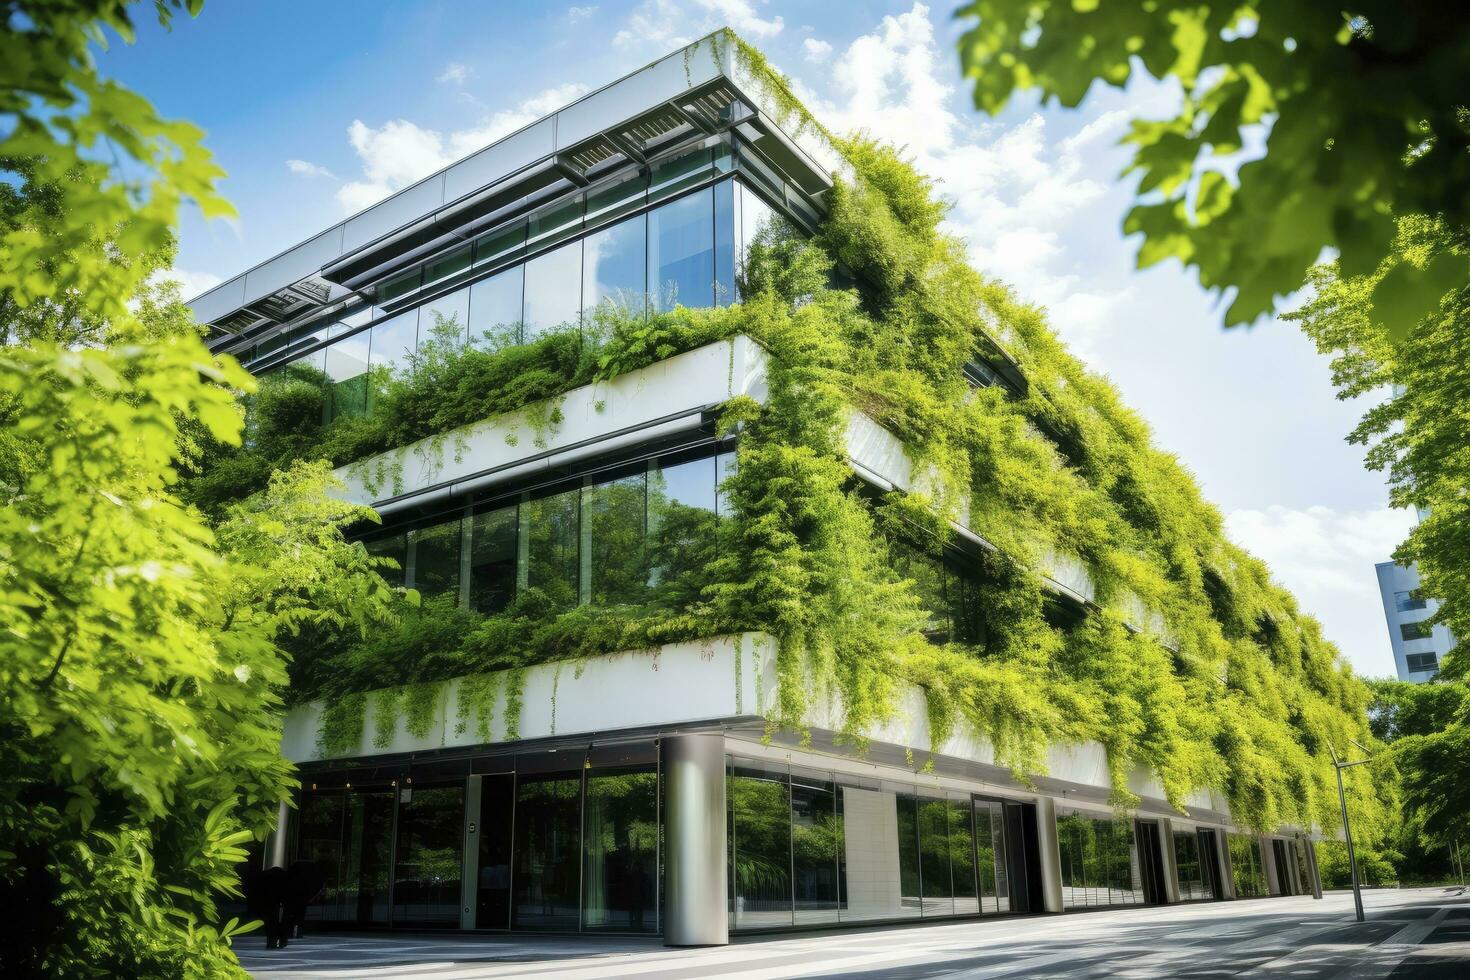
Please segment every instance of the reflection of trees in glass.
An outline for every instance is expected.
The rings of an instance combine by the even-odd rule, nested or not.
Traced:
[[[583,927],[652,932],[656,927],[656,894],[658,830],[657,817],[657,772],[652,769],[641,771],[590,771],[587,778],[584,828]]]
[[[394,874],[394,921],[424,924],[456,925],[459,919],[464,823],[464,789],[462,785],[413,788],[408,800],[399,803],[396,863]]]
[[[580,810],[581,776],[568,774],[553,776],[525,776],[518,781],[515,823],[514,928],[562,930],[576,929],[579,919],[578,901],[581,853],[580,840]]]
[[[791,826],[795,900],[798,908],[808,910],[835,910],[838,906],[839,895],[837,871],[842,842],[842,825],[835,811],[836,795],[834,784],[827,782],[814,783],[794,776],[792,782]]]
[[[1177,871],[1179,890],[1181,900],[1194,900],[1212,897],[1210,893],[1208,874],[1201,859],[1197,835],[1193,831],[1185,832],[1174,832],[1175,862]]]
[[[527,502],[521,506],[521,533],[527,536],[525,585],[539,590],[547,596],[553,608],[560,610],[575,606],[579,596],[579,491],[571,490],[554,496]]]
[[[645,599],[648,577],[645,547],[646,532],[647,480],[645,473],[583,489],[583,507],[587,525],[586,543],[590,550],[590,601],[595,604],[637,604]]]
[[[747,911],[790,910],[792,901],[791,878],[791,824],[789,790],[784,777],[740,775],[738,770],[728,780],[727,788],[731,818],[732,874],[738,906]]]
[[[1269,894],[1256,840],[1252,836],[1241,834],[1227,834],[1227,841],[1232,867],[1232,877],[1237,897],[1260,897]]]

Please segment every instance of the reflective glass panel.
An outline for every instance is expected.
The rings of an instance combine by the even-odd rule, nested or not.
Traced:
[[[491,614],[503,610],[514,597],[516,584],[517,534],[517,507],[510,507],[476,514],[471,518],[470,571],[469,603],[472,609],[483,614]]]
[[[524,253],[528,226],[524,220],[511,226],[488,233],[475,241],[474,256],[474,263],[476,267],[503,261],[508,261]]]
[[[471,246],[466,246],[440,258],[427,263],[424,267],[424,284],[428,285],[457,274],[469,268],[471,264]]]
[[[406,377],[411,367],[411,356],[416,352],[418,328],[418,309],[412,309],[375,324],[371,329],[369,408],[375,403],[375,399],[383,393],[391,377]]]
[[[839,810],[842,835],[841,897],[840,920],[846,922],[918,916],[917,874],[901,875],[900,868],[916,866],[916,842],[912,818],[913,798],[882,789],[842,786],[839,790]],[[905,892],[902,880],[911,876],[913,891]],[[906,819],[900,820],[900,812],[908,814]]]
[[[649,294],[655,309],[666,310],[676,306],[707,307],[714,304],[714,240],[712,191],[707,188],[655,209],[648,214],[648,232]]]
[[[838,864],[843,842],[842,825],[838,817],[835,784],[827,779],[793,772],[791,779],[791,819],[793,876],[795,899],[794,921],[797,925],[836,921],[839,904]]]
[[[1179,897],[1181,901],[1191,901],[1211,898],[1199,852],[1198,841],[1194,832],[1176,830],[1173,835],[1175,855],[1175,864],[1178,881]]]
[[[791,869],[791,815],[789,785],[784,771],[755,764],[738,763],[732,766],[728,781],[730,869],[733,893],[733,916],[735,929],[791,925],[793,921]]]
[[[588,567],[588,601],[598,605],[639,603],[645,599],[648,580],[648,569],[645,552],[647,473],[639,474],[585,488],[583,492],[582,555]]]
[[[467,335],[469,318],[469,299],[470,289],[466,287],[437,298],[420,307],[419,330],[419,343],[422,344],[431,339],[441,346],[453,348],[465,344]]]
[[[463,858],[465,789],[463,783],[440,786],[405,786],[400,789],[396,859],[393,896],[393,925],[398,926],[431,927],[459,927]]]
[[[540,335],[557,330],[572,330],[578,328],[581,306],[581,285],[582,243],[579,239],[536,257],[525,265],[525,287],[523,313],[525,342]]]
[[[919,798],[906,794],[897,794],[895,800],[901,909],[907,914],[919,915],[922,911],[918,813]]]
[[[336,341],[326,348],[325,367],[331,390],[329,417],[366,414],[368,406],[368,374],[371,331],[362,331]]]
[[[713,186],[714,206],[714,259],[716,304],[722,307],[738,300],[735,266],[736,242],[734,204],[734,181],[727,180]]]
[[[579,491],[575,489],[553,496],[523,503],[520,507],[520,526],[518,546],[523,552],[524,586],[541,590],[556,609],[569,608],[579,602]]]
[[[457,595],[459,590],[461,520],[455,519],[447,522],[410,531],[409,538],[413,571],[412,586],[425,598],[447,593]]]
[[[650,470],[648,496],[648,556],[651,580],[662,602],[677,608],[697,600],[707,579],[706,569],[716,556],[718,546],[715,509],[716,499],[716,459],[713,456]]]
[[[526,775],[518,778],[515,821],[514,928],[550,931],[576,931],[579,923],[579,883],[581,852],[581,778],[579,773]]]
[[[469,315],[469,342],[474,346],[494,351],[520,342],[524,278],[524,266],[517,265],[471,285]]]
[[[657,929],[658,815],[658,778],[654,768],[615,768],[588,771],[584,820],[583,929],[625,932],[653,932]]]
[[[404,585],[407,563],[406,536],[402,531],[398,533],[364,540],[363,544],[369,554],[376,557],[392,559],[397,565],[393,568],[380,568],[379,573],[391,586],[400,587]]]
[[[1011,909],[1009,867],[1008,862],[1008,845],[1004,804],[991,801],[990,806],[990,832],[989,839],[994,853],[995,867],[995,911],[1008,913]],[[976,812],[977,834],[982,813]]]
[[[389,878],[391,861],[394,794],[391,789],[362,791],[341,789],[303,792],[301,821],[297,847],[298,860],[314,862],[324,881],[323,889],[308,908],[308,919],[362,925],[388,925]]]
[[[591,322],[600,307],[611,307],[609,312],[640,316],[646,308],[646,215],[638,215],[607,227],[586,237],[583,248],[583,290],[584,322]]]
[[[1237,898],[1264,897],[1269,893],[1256,839],[1250,835],[1227,833],[1227,844],[1230,858],[1232,877]]]
[[[953,889],[950,863],[947,800],[920,797],[918,804],[918,817],[923,911],[924,915],[947,915],[953,912]]]
[[[973,914],[981,911],[977,887],[975,841],[972,822],[971,805],[968,800],[951,800],[948,804],[948,838],[950,863],[954,897],[954,910],[956,914]]]

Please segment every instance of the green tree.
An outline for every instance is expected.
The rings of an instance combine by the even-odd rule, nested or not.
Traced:
[[[1130,173],[1139,173],[1138,198],[1123,227],[1142,234],[1140,267],[1174,256],[1197,270],[1203,287],[1237,292],[1225,315],[1230,324],[1246,323],[1272,310],[1276,297],[1296,291],[1325,246],[1338,249],[1347,276],[1371,274],[1392,250],[1396,216],[1434,216],[1454,228],[1470,227],[1470,117],[1465,98],[1466,65],[1470,63],[1470,7],[1433,0],[1358,0],[1341,6],[1304,0],[1210,4],[1179,0],[1143,4],[1118,0],[971,0],[958,15],[976,21],[958,44],[964,71],[973,81],[976,106],[997,113],[1016,91],[1033,89],[1070,107],[1080,104],[1095,82],[1123,88],[1137,71],[1178,82],[1184,91],[1179,110],[1169,119],[1135,119],[1126,141],[1136,147]],[[1468,276],[1464,253],[1447,249],[1399,266],[1375,284],[1373,298],[1380,320],[1399,337]],[[1266,152],[1233,170],[1233,163],[1253,130],[1264,132]]]
[[[144,99],[98,76],[89,48],[109,31],[132,38],[127,3],[92,0],[0,3],[0,272],[0,495],[0,760],[7,777],[0,789],[0,971],[7,976],[244,976],[227,945],[241,924],[219,922],[215,898],[234,892],[243,843],[262,833],[291,787],[291,768],[278,752],[284,641],[305,627],[364,628],[387,617],[392,593],[374,571],[379,563],[342,537],[342,528],[372,514],[331,499],[325,464],[297,465],[274,475],[259,496],[231,505],[211,524],[175,495],[180,471],[208,441],[238,443],[243,422],[238,395],[254,383],[232,360],[212,356],[174,290],[144,283],[171,258],[172,230],[180,203],[192,200],[206,216],[228,212],[212,188],[219,174],[190,126],[161,120]],[[184,4],[156,0],[163,22]]]

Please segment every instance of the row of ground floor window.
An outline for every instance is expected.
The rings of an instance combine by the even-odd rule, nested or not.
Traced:
[[[1309,840],[1264,838],[1176,820],[1120,817],[1109,811],[937,787],[933,778],[860,776],[726,754],[723,776],[723,836],[725,909],[730,931],[1025,912],[1311,892],[1315,878]],[[671,826],[664,766],[657,740],[570,750],[309,771],[287,835],[275,847],[275,857],[314,862],[324,881],[307,920],[338,926],[550,931],[661,932],[668,907],[667,859],[672,836],[702,832],[698,828]],[[1046,896],[1044,852],[1054,846],[1060,893]]]

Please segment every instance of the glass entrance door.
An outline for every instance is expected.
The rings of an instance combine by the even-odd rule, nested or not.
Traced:
[[[308,908],[308,920],[357,925],[386,925],[389,921],[389,888],[392,853],[394,789],[390,787],[363,789],[346,788],[304,793],[302,800],[297,860],[314,862],[323,876],[324,887]]]

